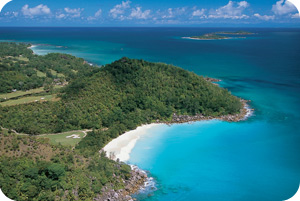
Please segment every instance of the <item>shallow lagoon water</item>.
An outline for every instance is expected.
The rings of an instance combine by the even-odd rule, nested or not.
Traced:
[[[92,63],[103,65],[125,56],[157,62],[163,62],[176,65],[199,74],[222,79],[221,86],[227,88],[235,95],[251,100],[250,106],[255,109],[254,115],[244,122],[230,123],[215,120],[168,126],[163,125],[150,131],[139,140],[132,151],[129,162],[149,171],[156,181],[159,190],[138,195],[139,200],[202,200],[206,201],[249,200],[269,200],[276,201],[289,199],[296,191],[300,181],[300,61],[300,29],[245,29],[257,33],[244,39],[212,41],[205,41],[185,40],[180,37],[219,31],[226,31],[231,29],[203,28],[0,28],[0,40],[8,40],[30,42],[39,45],[33,49],[37,53],[59,52],[68,53],[81,57]],[[153,194],[148,198],[148,193]]]

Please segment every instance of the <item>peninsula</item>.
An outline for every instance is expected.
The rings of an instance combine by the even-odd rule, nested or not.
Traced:
[[[0,179],[0,187],[5,194],[12,199],[21,200],[21,196],[25,196],[30,199],[45,200],[61,199],[66,200],[78,199],[83,200],[131,200],[130,194],[134,193],[143,185],[147,177],[143,171],[139,171],[118,160],[114,161],[106,157],[104,151],[99,155],[99,151],[109,142],[128,131],[136,129],[139,125],[155,123],[178,123],[218,118],[227,121],[240,121],[246,113],[244,101],[234,96],[227,90],[211,83],[212,79],[208,79],[174,66],[161,63],[155,63],[124,57],[110,64],[100,67],[88,65],[84,60],[70,55],[54,53],[42,56],[32,54],[32,50],[28,49],[29,44],[6,43],[0,43],[0,57],[1,66],[0,77],[5,78],[0,80],[0,94],[1,98],[0,111],[1,138],[0,161],[1,170]],[[85,130],[85,135],[77,134],[80,138],[72,147],[67,144],[54,144],[49,140],[40,137],[41,133],[49,137],[57,133]],[[48,99],[40,99],[47,96],[53,96]],[[73,139],[64,137],[64,141]],[[73,135],[64,134],[68,137]]]

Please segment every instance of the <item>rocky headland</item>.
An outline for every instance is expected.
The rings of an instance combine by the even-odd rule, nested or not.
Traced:
[[[131,166],[132,171],[131,172],[131,177],[127,180],[123,180],[124,186],[126,186],[122,189],[118,190],[113,190],[113,188],[111,185],[107,186],[102,187],[102,193],[97,197],[93,199],[96,201],[131,201],[135,200],[131,195],[136,193],[142,188],[146,185],[146,182],[148,178],[146,173],[142,170],[135,166]]]

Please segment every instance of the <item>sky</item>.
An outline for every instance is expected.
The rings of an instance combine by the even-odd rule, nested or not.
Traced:
[[[0,26],[89,26],[93,27],[122,26],[186,26],[207,27],[226,26],[230,27],[237,26],[262,27],[300,27],[300,16],[295,6],[287,0],[246,0],[240,1],[218,0],[117,0],[18,0],[13,0],[4,6],[0,14]]]

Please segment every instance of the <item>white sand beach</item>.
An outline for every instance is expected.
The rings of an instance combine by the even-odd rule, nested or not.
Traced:
[[[134,130],[129,131],[125,133],[114,139],[105,146],[102,150],[106,151],[107,158],[108,157],[114,160],[115,160],[119,159],[120,161],[125,162],[129,160],[130,158],[130,154],[135,145],[137,141],[142,135],[146,134],[149,129],[155,127],[164,125],[166,124],[153,123],[151,124],[143,125],[138,127]],[[251,116],[253,115],[253,111],[247,103],[244,103],[244,107],[245,111],[244,116],[239,120],[245,120]],[[206,120],[208,119],[204,119],[202,120]]]
[[[153,124],[149,124],[140,126],[135,129],[127,132],[114,139],[106,145],[102,150],[106,151],[107,157],[112,158],[110,159],[116,160],[118,159],[123,162],[129,160],[130,156],[130,154],[135,145],[137,141],[142,135],[146,134],[149,129],[163,124],[154,123]]]

